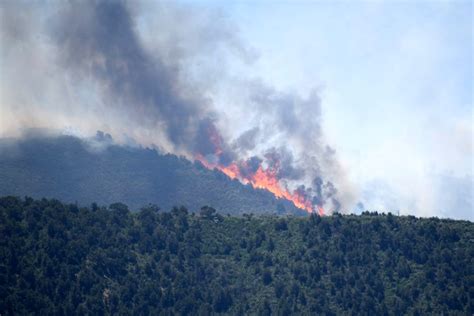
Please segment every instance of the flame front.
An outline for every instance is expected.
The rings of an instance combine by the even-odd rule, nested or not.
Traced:
[[[273,193],[276,197],[280,198],[284,198],[288,200],[293,202],[296,207],[307,210],[308,212],[312,212],[313,210],[310,200],[306,200],[304,196],[298,194],[296,191],[292,194],[286,189],[282,188],[276,176],[276,173],[270,169],[264,170],[262,166],[260,166],[255,173],[251,178],[250,182],[254,188],[258,188],[267,190]]]
[[[282,198],[290,201],[298,208],[311,212],[317,211],[319,215],[324,215],[324,209],[320,206],[313,207],[311,201],[302,194],[296,190],[292,193],[281,185],[277,177],[277,170],[270,168],[264,169],[261,164],[254,173],[243,175],[239,166],[237,163],[232,163],[227,166],[224,166],[217,163],[211,163],[206,158],[199,154],[194,158],[201,162],[207,169],[218,169],[232,179],[237,179],[246,184],[250,183],[255,188],[267,190],[272,193],[278,198]]]
[[[249,160],[240,160],[225,164],[221,163],[221,159],[224,155],[225,151],[225,143],[214,124],[210,123],[206,127],[207,138],[213,149],[205,155],[202,153],[195,153],[194,158],[203,164],[207,169],[217,169],[232,179],[237,179],[245,184],[251,184],[254,188],[266,190],[270,192],[278,198],[285,199],[292,202],[298,208],[311,212],[316,212],[320,215],[324,215],[324,210],[321,205],[313,205],[311,199],[306,193],[304,189],[291,192],[281,184],[278,175],[281,166],[279,159],[273,159],[270,164],[265,169],[262,165],[260,160],[258,167],[249,172]]]

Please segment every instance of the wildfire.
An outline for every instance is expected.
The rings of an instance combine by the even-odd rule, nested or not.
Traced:
[[[282,198],[290,201],[298,208],[311,212],[317,211],[319,215],[324,215],[324,209],[320,206],[313,207],[312,202],[302,194],[296,190],[292,194],[286,188],[282,187],[277,177],[277,168],[268,168],[264,169],[261,164],[256,171],[252,174],[243,175],[238,163],[232,163],[227,166],[224,166],[217,163],[211,163],[206,158],[199,154],[197,154],[195,159],[201,162],[207,169],[218,169],[232,179],[237,179],[246,184],[250,183],[255,188],[267,190],[272,193],[278,198]],[[244,162],[240,164],[246,164]]]
[[[311,212],[318,212],[319,215],[324,215],[324,209],[318,205],[313,208],[313,204],[306,194],[304,190],[296,190],[292,193],[286,188],[282,186],[279,180],[278,174],[280,170],[280,161],[277,159],[272,159],[270,165],[264,168],[260,161],[257,168],[249,168],[249,161],[235,161],[229,164],[225,164],[220,163],[220,158],[224,155],[224,151],[225,142],[212,122],[206,125],[205,132],[212,147],[211,154],[205,156],[200,153],[195,153],[195,160],[200,161],[207,169],[217,169],[232,179],[237,179],[245,184],[250,184],[255,188],[267,190],[277,197],[291,201],[296,207]]]
[[[267,190],[273,193],[276,197],[280,198],[284,198],[288,200],[293,202],[296,207],[312,212],[313,210],[312,206],[310,201],[305,199],[305,197],[300,195],[296,192],[292,194],[286,189],[282,188],[276,176],[275,172],[269,169],[265,170],[260,165],[256,172],[252,176],[250,182],[254,188],[258,188]]]

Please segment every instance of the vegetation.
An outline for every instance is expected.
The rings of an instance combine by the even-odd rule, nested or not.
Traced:
[[[355,314],[360,315],[416,315],[433,314],[473,315],[474,308],[474,224],[470,222],[395,216],[366,213],[360,216],[335,215],[330,217],[311,216],[306,218],[245,215],[241,217],[222,216],[210,207],[204,207],[200,214],[188,213],[185,208],[174,208],[169,212],[162,212],[153,205],[133,214],[124,204],[117,203],[105,208],[94,204],[88,208],[62,203],[56,200],[6,197],[0,199],[0,315],[28,314],[69,315],[138,315],[155,314],[210,315],[219,313],[237,315],[251,314],[266,315],[310,314],[333,315]]]
[[[211,205],[232,215],[240,215],[245,212],[252,212],[258,214],[273,212],[280,214],[290,213],[303,216],[306,212],[298,209],[289,201],[278,199],[268,191],[254,189],[249,185],[244,185],[237,180],[231,180],[220,171],[207,169],[199,163],[193,163],[184,158],[169,154],[161,154],[158,150],[138,147],[114,145],[110,138],[98,133],[97,139],[85,140],[70,136],[51,137],[41,136],[16,140],[0,139],[0,196],[7,195],[57,198],[67,202],[78,202],[84,205],[89,205],[94,202],[105,205],[120,201],[135,209],[153,203],[169,211],[176,203],[196,212],[202,205]]]

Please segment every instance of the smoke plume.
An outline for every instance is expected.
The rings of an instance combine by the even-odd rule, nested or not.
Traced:
[[[253,78],[237,78],[225,67],[235,60],[245,65],[252,63],[257,55],[239,39],[238,30],[221,13],[177,5],[142,2],[104,1],[82,1],[39,5],[23,2],[1,2],[1,66],[4,71],[1,79],[0,136],[18,135],[23,128],[40,127],[63,129],[88,135],[102,129],[124,144],[132,139],[145,146],[157,145],[166,151],[184,155],[193,160],[198,160],[209,168],[217,168],[231,177],[272,192],[277,196],[291,200],[298,206],[314,212],[325,207],[329,211],[339,210],[350,198],[350,191],[334,151],[325,143],[321,125],[321,101],[317,90],[305,97],[279,91]],[[223,102],[222,95],[229,101]]]

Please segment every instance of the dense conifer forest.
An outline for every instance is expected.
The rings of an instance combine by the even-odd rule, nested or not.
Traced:
[[[0,199],[0,315],[36,314],[59,315],[207,315],[218,314],[241,315],[287,315],[292,314],[315,315],[472,315],[474,311],[474,224],[470,222],[365,213],[359,216],[349,215],[290,217],[244,215],[237,217],[222,215],[210,207],[203,207],[199,213],[190,213],[184,207],[165,212],[152,205],[135,212],[130,211],[126,205],[119,203],[104,207],[93,204],[89,207],[80,207],[75,204],[64,204],[56,200],[5,197]]]
[[[190,209],[196,209],[209,204],[232,215],[241,215],[245,212],[258,214],[269,213],[303,215],[307,212],[295,207],[292,202],[282,199],[278,199],[271,193],[265,190],[254,189],[251,185],[245,185],[237,180],[232,180],[220,171],[207,169],[199,162],[192,162],[183,157],[163,153],[156,149],[144,148],[137,146],[121,146],[113,143],[111,137],[100,132],[94,139],[83,139],[72,136],[49,136],[40,130],[36,134],[20,139],[0,139],[0,196],[8,195],[57,198],[64,202],[75,203],[87,206],[94,202],[105,205],[120,201],[134,210],[151,203],[159,205],[165,210],[169,210],[178,202]]]

